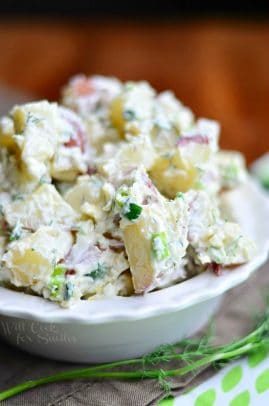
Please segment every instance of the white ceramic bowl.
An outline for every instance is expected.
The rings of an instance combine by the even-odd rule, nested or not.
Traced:
[[[233,203],[234,215],[245,230],[256,242],[258,249],[255,258],[250,262],[235,269],[224,271],[222,276],[218,277],[212,273],[207,272],[174,286],[142,296],[125,298],[119,297],[94,301],[82,301],[70,309],[62,309],[56,304],[37,297],[0,287],[0,335],[8,342],[29,352],[54,359],[77,362],[105,362],[136,357],[151,351],[159,345],[165,343],[172,343],[193,334],[203,326],[216,311],[226,291],[244,281],[266,261],[269,245],[269,215],[268,198],[254,181],[250,180],[244,187],[229,193],[226,198]]]

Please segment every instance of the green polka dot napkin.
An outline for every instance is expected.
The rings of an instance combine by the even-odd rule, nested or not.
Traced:
[[[202,384],[179,397],[167,399],[159,403],[160,406],[238,406],[268,406],[269,402],[269,358],[266,352],[262,350],[245,359],[235,362],[224,368],[213,377]]]

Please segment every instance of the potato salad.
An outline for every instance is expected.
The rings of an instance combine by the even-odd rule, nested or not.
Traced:
[[[107,296],[142,294],[172,285],[205,271],[219,274],[222,267],[230,267],[249,261],[255,253],[254,244],[238,225],[226,218],[219,208],[224,190],[236,187],[246,180],[246,171],[243,157],[238,152],[219,151],[219,123],[203,118],[196,119],[190,109],[186,107],[169,91],[158,93],[146,82],[121,82],[114,78],[98,76],[88,77],[77,75],[64,87],[60,103],[41,101],[14,106],[0,121],[0,279],[2,285],[28,293],[38,295],[67,307],[80,300],[91,300]]]

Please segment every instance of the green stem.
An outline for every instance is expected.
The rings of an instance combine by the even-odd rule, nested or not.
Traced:
[[[269,325],[267,320],[262,323],[262,324],[249,334],[241,339],[238,340],[228,345],[218,346],[213,347],[209,345],[203,348],[203,351],[212,354],[218,352],[224,352],[229,351],[229,352],[233,350],[241,347],[249,343],[255,343],[260,342],[261,338],[269,332]],[[188,340],[184,340],[174,345],[177,346],[175,347],[181,348],[187,345],[188,345]],[[196,341],[199,343],[199,340]],[[194,348],[196,344],[194,344]]]
[[[230,344],[229,348],[232,349],[237,348],[248,343],[252,343],[259,342],[261,339],[263,335],[268,334],[269,330],[269,325],[267,320],[264,322],[252,332],[246,336],[231,344]]]
[[[47,383],[54,382],[71,379],[87,377],[92,373],[96,371],[127,365],[131,365],[141,363],[143,359],[132,359],[130,360],[120,361],[102,365],[74,370],[62,372],[43,378],[38,379],[25,382],[7,390],[0,393],[0,401],[17,394],[37,386],[43,385]]]
[[[175,375],[170,375],[169,373],[165,376],[175,376],[184,375],[193,370],[196,370],[208,364],[211,364],[218,361],[222,361],[234,359],[253,351],[261,347],[261,343],[249,343],[244,346],[240,348],[230,351],[220,353],[216,353],[208,355],[191,364],[179,369],[173,371]]]
[[[133,359],[115,362],[92,367],[85,368],[63,372],[46,377],[35,380],[28,381],[0,393],[0,401],[32,388],[38,386],[53,382],[78,378],[91,377],[91,374],[100,371],[128,365],[128,366],[138,364],[142,365],[146,362],[144,358],[140,358],[136,359]],[[158,362],[174,360],[174,359],[183,360],[186,356],[191,355],[195,355],[191,353],[186,353],[184,354],[175,354],[160,356],[158,358]]]
[[[160,375],[160,369],[146,370],[140,370],[132,372],[110,371],[105,371],[114,367],[125,365],[138,364],[144,362],[143,358],[125,361],[121,361],[95,367],[74,370],[66,372],[62,372],[57,374],[35,380],[25,382],[14,387],[6,390],[0,393],[0,400],[3,400],[32,388],[54,382],[79,378],[110,379],[139,379],[143,378],[150,379],[158,379]],[[168,370],[162,371],[163,377],[180,376],[187,374],[187,373],[217,361],[229,359],[243,355],[260,347],[261,343],[249,343],[241,348],[232,351],[220,353],[209,354],[187,366],[177,369]],[[176,354],[168,357],[171,359],[180,358],[180,354]]]

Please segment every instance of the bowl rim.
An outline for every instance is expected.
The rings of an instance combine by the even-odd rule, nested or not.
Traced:
[[[162,314],[176,312],[221,295],[228,290],[243,282],[267,260],[269,248],[269,231],[264,223],[264,218],[269,218],[269,202],[268,197],[255,180],[249,178],[244,186],[231,192],[242,199],[248,196],[249,200],[246,204],[251,208],[259,207],[259,210],[251,211],[254,215],[254,224],[252,217],[251,221],[256,230],[256,238],[259,242],[256,255],[252,260],[231,270],[224,270],[220,278],[208,271],[202,273],[192,278],[169,287],[140,296],[104,298],[90,301],[81,301],[67,309],[61,308],[57,303],[49,301],[43,298],[8,289],[0,286],[0,315],[48,323],[101,324],[135,320],[156,317]]]

